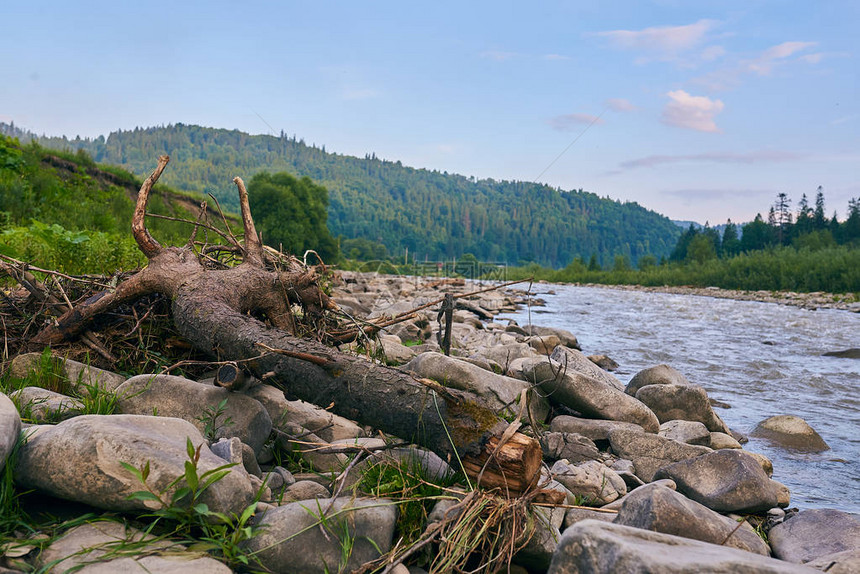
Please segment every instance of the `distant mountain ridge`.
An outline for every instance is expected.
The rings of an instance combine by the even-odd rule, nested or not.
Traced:
[[[158,155],[168,153],[172,160],[161,181],[180,190],[212,194],[228,211],[238,209],[231,181],[237,174],[248,180],[254,173],[287,171],[300,177],[307,176],[329,189],[328,225],[333,235],[348,239],[361,238],[384,245],[390,255],[402,256],[406,251],[419,260],[449,259],[471,253],[481,260],[514,264],[529,261],[561,268],[578,256],[588,260],[592,254],[605,263],[622,254],[635,264],[642,255],[669,256],[682,230],[669,219],[634,202],[619,202],[580,190],[564,191],[546,185],[514,181],[478,180],[464,176],[408,167],[370,155],[360,158],[332,153],[292,137],[247,134],[239,131],[180,124],[118,132],[92,139],[38,136],[9,124],[0,123],[0,132],[55,149],[86,150],[96,161],[121,166],[142,177],[150,172]]]

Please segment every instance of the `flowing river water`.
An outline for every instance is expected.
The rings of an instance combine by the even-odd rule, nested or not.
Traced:
[[[711,397],[729,404],[731,408],[715,409],[731,428],[748,434],[761,419],[780,414],[793,414],[806,420],[825,440],[832,449],[816,454],[794,452],[780,448],[762,439],[751,438],[744,448],[768,456],[774,463],[774,479],[790,487],[792,508],[831,508],[860,513],[860,359],[825,357],[822,353],[860,346],[860,314],[829,309],[814,311],[774,304],[686,295],[638,292],[595,287],[537,285],[532,291],[547,302],[545,307],[533,307],[501,316],[516,319],[520,325],[529,324],[563,328],[576,335],[585,354],[606,354],[619,363],[620,369],[614,374],[626,384],[640,369],[665,363],[681,371],[692,383],[704,387]]]

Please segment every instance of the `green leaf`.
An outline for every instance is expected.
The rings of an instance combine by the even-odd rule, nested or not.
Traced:
[[[141,471],[129,463],[120,461],[120,465],[126,470],[132,474],[139,482],[144,483],[145,481],[144,477]]]
[[[155,501],[161,503],[161,499],[153,493],[146,491],[136,491],[128,496],[127,499],[131,500],[148,501]]]
[[[192,490],[187,487],[181,487],[175,491],[172,497],[172,504],[176,504],[184,498],[193,494]]]
[[[208,476],[204,475],[205,478],[200,486],[199,490],[202,491],[223,478],[231,472],[228,468],[223,470],[209,471],[213,473]]]
[[[192,491],[196,491],[198,489],[199,481],[197,473],[197,469],[192,461],[185,461],[185,479],[188,486]]]
[[[255,512],[257,506],[257,502],[254,502],[244,509],[240,517],[239,522],[239,526],[244,525]]]
[[[189,459],[193,460],[194,458],[195,453],[195,449],[190,438],[187,437],[186,449],[187,453]]]
[[[199,503],[192,508],[196,513],[204,516],[208,516],[212,514],[208,507],[208,505],[204,503]]]

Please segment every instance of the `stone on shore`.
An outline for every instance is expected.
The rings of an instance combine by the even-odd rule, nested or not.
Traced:
[[[665,466],[713,452],[709,447],[690,445],[655,435],[619,429],[611,431],[609,435],[612,451],[618,456],[632,461],[636,475],[645,482],[652,482],[658,470]]]
[[[796,563],[806,563],[831,554],[849,551],[860,551],[860,516],[832,509],[803,510],[772,528],[769,533],[769,539],[775,556],[786,561]]]
[[[286,422],[302,427],[315,434],[323,440],[330,442],[364,436],[366,432],[355,422],[330,412],[318,406],[299,400],[287,400],[283,391],[271,385],[265,384],[258,384],[242,392],[263,405],[275,427],[280,429]]]
[[[552,574],[616,574],[620,573],[705,574],[816,574],[816,570],[737,549],[621,525],[593,520],[587,520],[577,523],[564,531],[548,572]]]
[[[193,572],[203,572],[215,574],[231,574],[231,569],[219,561],[196,552],[187,551],[184,546],[166,541],[158,541],[138,530],[114,521],[102,520],[73,527],[39,553],[35,564],[37,568],[57,572],[73,571],[88,574],[131,574],[135,573],[174,574]],[[146,540],[153,540],[148,545]]]
[[[554,479],[560,483],[572,493],[584,497],[588,505],[600,506],[613,502],[627,493],[627,486],[623,479],[614,471],[601,462],[595,461],[589,461],[574,465],[565,460],[559,460],[551,467],[551,473]]]
[[[637,373],[629,382],[625,389],[626,393],[634,397],[639,389],[649,385],[663,385],[667,384],[688,385],[690,384],[689,380],[681,373],[669,365],[661,364],[656,366],[647,368]]]
[[[384,499],[363,499],[337,498],[326,516],[320,517],[331,501],[327,499],[299,501],[275,508],[264,514],[257,524],[264,530],[246,543],[247,550],[254,552],[268,571],[278,574],[314,574],[325,571],[334,572],[349,572],[387,552],[391,547],[398,510],[391,501]],[[352,541],[352,548],[344,565],[343,545]]]
[[[860,549],[855,550],[850,550],[832,554],[825,555],[806,563],[807,566],[832,574],[857,574],[860,570]]]
[[[720,512],[755,513],[763,512],[778,505],[779,484],[769,479],[757,460],[741,450],[719,450],[691,459],[664,466],[656,472],[655,478],[669,478],[675,481],[679,492],[713,510]]]
[[[711,510],[673,490],[654,484],[649,484],[636,489],[626,496],[614,522],[619,524],[732,547],[766,556],[770,555],[769,547],[746,521],[740,528],[736,521]]]
[[[547,336],[552,335],[558,337],[562,345],[577,350],[582,350],[575,335],[569,331],[559,328],[547,327],[535,325],[529,325],[522,327],[522,328],[527,335]]]
[[[574,371],[598,380],[603,382],[620,391],[624,391],[625,387],[623,383],[612,374],[598,366],[580,351],[562,346],[554,348],[550,358],[562,365],[568,372]]]
[[[575,372],[566,372],[560,363],[546,359],[537,359],[523,364],[523,373],[527,379],[538,387],[541,394],[549,397],[551,401],[564,405],[588,416],[599,418],[633,423],[641,426],[647,432],[656,433],[659,429],[659,423],[655,414],[645,404],[604,382]]]
[[[23,488],[40,490],[59,498],[80,502],[108,510],[131,511],[150,511],[160,507],[156,501],[129,500],[129,494],[145,489],[134,476],[119,463],[125,462],[139,469],[148,463],[150,467],[149,486],[156,492],[166,489],[168,484],[185,473],[185,464],[189,459],[186,446],[189,439],[195,448],[200,447],[198,474],[223,466],[225,461],[211,452],[199,431],[187,421],[175,418],[134,415],[82,415],[52,426],[33,426],[27,441],[20,449],[15,474],[15,482]],[[202,493],[199,500],[208,505],[212,512],[241,513],[253,498],[254,492],[249,475],[241,466],[231,467],[225,477],[213,484]],[[168,498],[178,486],[174,486],[167,493]]]
[[[80,400],[40,387],[25,387],[12,393],[11,397],[17,404],[21,405],[22,413],[26,412],[29,422],[42,423],[49,421],[55,422],[63,420],[79,415],[83,410],[84,406]]]
[[[729,434],[718,432],[710,432],[710,445],[713,450],[727,449],[742,449],[742,444]]]
[[[587,358],[601,368],[607,371],[614,371],[619,368],[619,364],[614,360],[606,355],[600,354],[595,355],[589,355]]]
[[[670,420],[661,424],[658,436],[693,445],[711,446],[711,433],[702,422],[685,420]]]
[[[224,388],[203,384],[181,377],[169,375],[137,375],[129,379],[117,388],[118,410],[124,414],[151,415],[155,412],[157,416],[181,418],[191,423],[202,433],[207,432],[207,423],[214,439],[236,437],[253,448],[255,452],[260,452],[272,429],[272,422],[265,408],[257,401],[243,394],[231,392]],[[226,400],[223,412],[216,416],[220,403]]]
[[[18,441],[21,433],[22,425],[18,411],[15,405],[9,397],[0,392],[0,470],[3,469],[8,458]]]
[[[490,407],[502,411],[506,409],[513,414],[517,412],[519,398],[523,390],[527,390],[530,395],[529,403],[533,420],[544,421],[549,413],[549,405],[541,392],[535,392],[526,382],[485,370],[471,363],[438,353],[428,352],[420,355],[404,366],[405,370],[410,371],[421,377],[432,379],[447,387],[471,392],[486,400]]]
[[[553,418],[550,423],[550,432],[557,432],[576,433],[588,438],[593,441],[609,441],[609,434],[612,430],[621,429],[633,432],[644,433],[644,429],[639,425],[632,423],[600,419],[589,419],[564,415],[560,415]]]
[[[113,391],[126,380],[125,376],[91,366],[73,360],[51,355],[51,368],[65,380],[71,389],[83,386],[90,385],[104,390]],[[10,376],[23,379],[32,373],[41,371],[42,365],[42,353],[34,352],[15,356],[10,365]]]
[[[540,442],[545,460],[550,461],[565,459],[574,464],[580,462],[591,460],[601,460],[600,452],[592,441],[586,437],[577,433],[555,432],[541,433]]]
[[[823,439],[806,421],[799,417],[791,415],[777,415],[764,420],[758,424],[752,432],[751,436],[766,439],[784,447],[805,452],[821,452],[830,448]]]
[[[727,426],[713,410],[708,399],[708,395],[704,388],[692,385],[664,384],[660,385],[649,385],[641,388],[636,392],[635,397],[650,408],[655,414],[660,422],[664,423],[673,420],[685,420],[701,422],[707,427],[709,431],[726,433],[730,432]]]

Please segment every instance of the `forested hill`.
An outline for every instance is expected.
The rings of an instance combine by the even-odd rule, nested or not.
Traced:
[[[406,249],[420,260],[452,258],[471,253],[484,261],[516,263],[529,260],[559,268],[579,256],[588,259],[594,253],[604,263],[620,253],[635,263],[641,255],[669,256],[682,230],[668,219],[635,203],[621,203],[582,190],[566,192],[548,186],[522,182],[479,180],[458,175],[412,168],[371,156],[359,158],[331,153],[293,138],[246,134],[238,131],[179,124],[163,127],[120,131],[93,140],[39,137],[6,124],[0,124],[0,131],[25,141],[32,139],[47,147],[85,150],[97,161],[121,166],[141,176],[152,170],[159,154],[168,153],[172,160],[161,181],[180,190],[213,194],[226,209],[237,209],[231,181],[237,174],[247,179],[257,172],[288,171],[299,176],[307,176],[329,189],[329,227],[333,235],[348,239],[361,238],[384,245],[390,255],[402,256]]]

